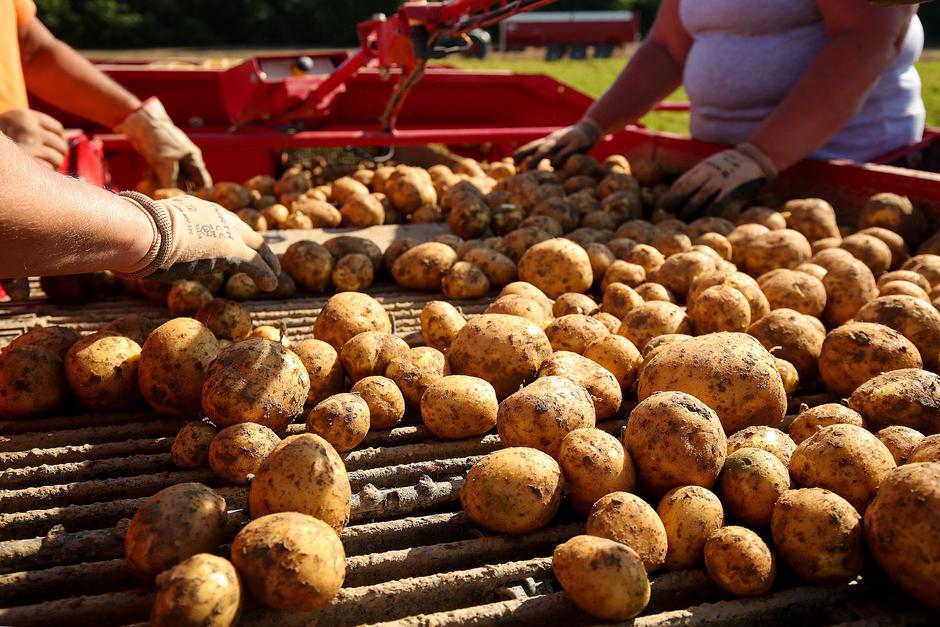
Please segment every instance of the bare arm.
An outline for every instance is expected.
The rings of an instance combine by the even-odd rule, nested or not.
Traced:
[[[0,278],[55,274],[73,274],[108,269],[124,272],[136,267],[147,254],[154,238],[153,227],[145,215],[128,200],[104,190],[53,172],[38,163],[6,137],[0,136],[0,200],[0,222],[3,232],[0,254]]]
[[[819,0],[818,4],[826,24],[828,42],[810,64],[792,90],[749,140],[767,155],[779,171],[789,167],[823,145],[851,120],[863,103],[867,93],[896,58],[916,9],[910,7],[882,8],[861,0]]]
[[[140,100],[104,74],[72,48],[55,37],[36,17],[20,29],[19,38],[23,68],[28,91],[44,100],[70,112],[108,127],[112,128],[141,106]]]
[[[589,109],[586,115],[607,132],[615,132],[636,121],[681,85],[684,63],[693,40],[684,28],[679,17],[679,0],[664,0],[660,6],[656,19],[647,40],[637,51],[612,85]]]

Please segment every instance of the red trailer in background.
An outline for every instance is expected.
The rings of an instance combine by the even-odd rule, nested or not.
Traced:
[[[527,47],[546,47],[546,59],[553,60],[561,58],[569,51],[572,59],[586,59],[588,47],[593,47],[595,57],[608,58],[616,47],[640,40],[640,22],[638,13],[630,11],[582,11],[578,12],[538,12],[518,14],[500,22],[500,50],[521,50]]]

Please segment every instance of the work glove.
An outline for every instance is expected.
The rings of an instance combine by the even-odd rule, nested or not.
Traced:
[[[211,178],[204,163],[200,149],[174,124],[157,98],[150,98],[139,108],[114,127],[115,131],[125,134],[133,147],[148,163],[159,186],[164,188],[177,187],[184,189],[185,181],[190,182],[195,189],[211,186]]]
[[[170,280],[228,270],[247,273],[261,290],[270,291],[276,289],[280,266],[278,259],[265,243],[263,237],[249,227],[233,213],[214,203],[188,195],[157,201],[137,192],[124,192],[120,194],[146,215],[153,224],[154,239],[149,252],[136,268],[122,275],[129,278],[148,278],[160,280]]]
[[[589,118],[584,118],[576,124],[556,131],[547,136],[527,143],[514,153],[514,160],[525,169],[536,166],[545,158],[549,158],[553,167],[560,167],[568,157],[574,154],[588,152],[603,136],[603,129],[594,121]]]
[[[705,159],[678,178],[661,199],[661,207],[686,221],[701,215],[719,215],[736,201],[740,201],[755,193],[765,181],[776,176],[777,168],[765,154],[752,144],[744,143],[733,149],[724,150]]]
[[[33,157],[54,169],[59,168],[63,162],[68,150],[68,143],[65,137],[63,126],[55,119],[44,113],[27,109],[13,109],[0,114],[0,131]]]

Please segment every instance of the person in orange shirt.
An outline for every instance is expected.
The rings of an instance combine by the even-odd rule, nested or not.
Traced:
[[[87,60],[51,33],[38,18],[33,0],[0,0],[0,131],[32,156],[54,169],[61,165],[68,148],[62,125],[52,117],[30,109],[27,94],[32,94],[60,108],[125,134],[136,151],[144,157],[151,169],[150,176],[161,187],[187,187],[187,182],[196,188],[211,185],[211,178],[204,164],[200,150],[171,120],[159,100],[151,98],[143,102],[98,70]]]

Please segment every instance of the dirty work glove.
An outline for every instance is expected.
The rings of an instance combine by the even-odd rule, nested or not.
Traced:
[[[63,126],[55,119],[44,113],[28,109],[13,109],[0,114],[0,132],[7,136],[21,148],[41,162],[55,169],[59,168],[63,162],[68,151],[68,143],[65,137]]]
[[[777,168],[765,154],[752,144],[744,143],[733,149],[724,150],[703,160],[676,180],[662,198],[662,207],[684,220],[689,220],[701,215],[718,215],[734,201],[754,192],[767,180],[776,176]]]
[[[550,158],[552,166],[557,168],[564,164],[565,160],[573,154],[588,152],[603,136],[603,129],[593,120],[585,117],[575,125],[560,129],[543,138],[532,141],[521,147],[514,155],[515,162],[527,169],[536,167],[545,158]]]
[[[137,267],[124,275],[131,278],[149,278],[161,280],[171,280],[226,270],[247,273],[261,290],[270,291],[276,289],[280,266],[278,259],[264,242],[262,236],[251,229],[233,213],[214,203],[191,196],[183,196],[157,201],[137,192],[124,192],[120,194],[147,215],[153,225],[154,238],[149,252]]]
[[[196,189],[211,186],[211,178],[204,163],[200,149],[178,128],[172,122],[160,101],[154,97],[149,99],[139,108],[114,127],[114,131],[124,133],[133,147],[149,164],[160,187],[179,187],[184,189],[185,181],[189,181]]]

